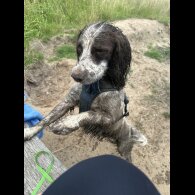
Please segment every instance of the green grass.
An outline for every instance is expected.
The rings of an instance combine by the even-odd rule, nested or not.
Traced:
[[[62,58],[76,59],[76,55],[75,46],[71,45],[64,45],[59,47],[58,47],[55,52],[55,57],[51,58],[50,61],[56,61],[61,59]]]
[[[58,58],[62,58],[66,57],[67,58],[71,58],[75,59],[76,58],[76,54],[75,47],[71,45],[65,45],[60,47],[56,50],[56,54]]]
[[[73,44],[76,44],[76,42],[79,31],[75,31],[77,32],[73,32],[72,34],[69,34],[68,39],[69,37],[69,41]]]
[[[170,9],[169,0],[24,0],[24,47],[26,62],[30,63],[32,59],[28,54],[29,42],[36,38],[40,39],[46,42],[53,36],[60,33],[63,33],[65,29],[74,29],[78,30],[87,24],[98,21],[103,20],[114,21],[114,20],[130,18],[142,18],[155,19],[165,24],[169,24],[169,11]],[[73,40],[75,37],[73,34]],[[30,59],[26,59],[29,57]]]
[[[63,32],[64,29],[69,29],[74,28],[78,29],[89,23],[101,20],[113,20],[129,18],[141,18],[156,19],[164,23],[169,23],[169,0],[24,0],[24,28],[25,48],[27,48],[30,40],[37,38],[46,39],[58,33]]]
[[[159,47],[150,47],[148,51],[145,52],[145,56],[147,56],[154,59],[159,60],[157,61],[161,62],[165,61],[170,58],[170,48],[168,47],[163,48]]]
[[[35,51],[30,51],[32,52],[28,52],[28,54],[24,55],[24,61],[25,67],[28,67],[29,64],[36,63],[38,61],[40,61],[44,59],[44,57],[42,53]]]

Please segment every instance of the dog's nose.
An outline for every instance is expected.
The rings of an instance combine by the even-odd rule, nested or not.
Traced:
[[[71,76],[76,82],[82,82],[83,78],[81,78],[81,75],[74,73],[72,73]]]
[[[86,77],[88,75],[88,71],[81,65],[76,65],[78,66],[75,66],[72,70],[71,76],[74,80],[78,82],[82,82]]]

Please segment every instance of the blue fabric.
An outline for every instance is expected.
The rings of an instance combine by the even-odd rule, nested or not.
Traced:
[[[35,126],[37,123],[43,119],[43,117],[39,112],[34,109],[29,105],[25,103],[24,104],[24,122],[28,124],[29,127]],[[36,135],[40,138],[42,138],[43,137],[43,130]]]
[[[100,93],[110,91],[114,91],[118,90],[111,82],[101,79],[96,82],[89,85],[83,85],[81,93],[79,103],[80,101],[79,109],[79,113],[88,111],[89,110],[90,110],[91,105],[93,101]]]
[[[84,160],[76,164],[66,171],[53,182],[46,190],[42,195],[62,195],[66,194],[71,195],[161,195],[156,187],[146,175],[139,169],[132,164],[123,159],[113,155],[101,155]]]

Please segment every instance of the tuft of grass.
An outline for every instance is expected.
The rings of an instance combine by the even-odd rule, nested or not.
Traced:
[[[163,112],[163,114],[161,115],[163,115],[165,119],[169,119],[170,117],[170,113],[168,112]]]
[[[159,47],[150,47],[149,50],[144,53],[145,56],[158,60],[160,62],[166,61],[166,60],[170,58],[170,48],[168,47],[163,48]]]
[[[69,40],[72,44],[76,44],[76,42],[78,35],[78,31],[76,32],[72,33],[74,34],[69,34],[68,36]]]
[[[65,45],[58,47],[56,50],[56,57],[54,58],[55,60],[58,59],[65,58],[76,59],[76,51],[74,46],[72,45]]]
[[[32,51],[28,53],[29,54],[24,55],[24,66],[26,67],[31,64],[38,62],[38,61],[42,61],[44,58],[43,54],[39,52],[36,51]]]

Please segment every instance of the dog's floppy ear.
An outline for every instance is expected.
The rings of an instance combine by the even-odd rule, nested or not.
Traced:
[[[131,49],[130,44],[128,40],[125,35],[123,35],[121,31],[118,29],[116,33],[114,49],[113,50],[112,57],[109,63],[109,69],[107,72],[107,74],[111,79],[117,88],[121,89],[122,88],[125,86],[125,81],[130,68],[131,58]]]

